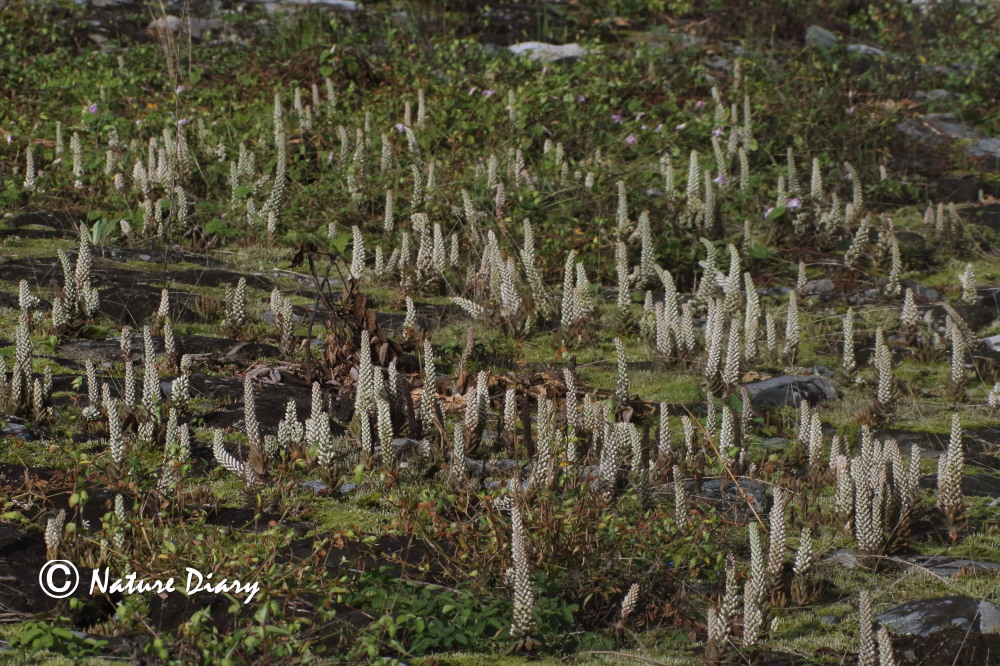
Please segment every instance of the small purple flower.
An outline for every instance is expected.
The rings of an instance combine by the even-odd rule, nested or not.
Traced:
[[[405,129],[405,125],[401,123],[394,124],[394,128],[399,132],[404,132],[406,128]]]
[[[185,90],[185,86],[183,85],[178,85],[175,91],[176,94],[180,94],[184,92]]]
[[[656,132],[661,132],[663,129],[663,124],[661,123],[653,130]]]
[[[771,214],[774,210],[774,208],[772,207],[767,207],[764,214],[764,219],[768,219]]]
[[[723,174],[719,174],[716,178],[713,179],[713,182],[720,185],[728,185],[729,181],[727,177]]]
[[[622,116],[619,114],[614,114],[611,116],[613,121],[618,124],[622,123]]]
[[[640,112],[636,114],[636,120],[639,120],[646,115],[644,112]]]
[[[471,95],[475,93],[478,88],[476,87],[471,87],[468,94]]]
[[[789,198],[786,203],[786,208],[793,210],[800,209],[802,206],[801,201],[797,198]]]
[[[543,74],[545,74],[549,71],[547,65],[543,66],[542,70],[541,70]]]
[[[627,145],[631,146],[635,145],[635,144],[637,140],[634,134],[630,134],[626,139],[626,141]]]
[[[221,213],[220,214],[220,219],[224,219],[226,218],[226,214],[227,213],[223,212]]]
[[[854,115],[857,106],[853,105],[846,109],[846,113],[849,115]]]
[[[88,108],[89,113],[94,114],[98,113],[98,106],[95,102],[95,104],[91,104]]]
[[[491,96],[495,94],[497,92],[493,89],[486,89],[481,92],[481,95],[485,97]]]
[[[701,100],[699,100],[695,102],[695,109],[699,110],[704,108],[705,106],[705,102]]]
[[[688,123],[682,123],[676,126],[675,125],[675,130],[679,131],[685,129],[688,125]]]
[[[713,129],[712,133],[716,138],[721,137],[724,133],[724,129],[720,127],[716,127],[718,128]]]
[[[579,95],[577,98],[577,102],[580,103],[584,103],[587,101],[585,96],[583,95]]]
[[[189,120],[188,118],[184,117],[177,121],[177,125],[182,126],[188,124]]]
[[[640,129],[644,131],[648,129],[647,125],[641,125],[641,127]]]

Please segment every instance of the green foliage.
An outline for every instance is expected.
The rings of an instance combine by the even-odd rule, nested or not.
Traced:
[[[10,640],[11,646],[22,649],[28,654],[33,654],[40,651],[46,651],[65,655],[75,659],[102,653],[102,649],[108,642],[104,640],[94,639],[44,621],[29,620],[21,624]]]

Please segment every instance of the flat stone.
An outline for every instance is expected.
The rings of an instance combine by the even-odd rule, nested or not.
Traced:
[[[0,437],[13,437],[27,441],[34,441],[39,438],[34,434],[30,428],[23,424],[10,421],[0,429]]]
[[[861,559],[855,551],[848,549],[841,548],[834,551],[823,559],[823,561],[829,563],[849,569],[855,569],[861,567]]]
[[[963,495],[996,498],[1000,498],[1000,477],[993,476],[989,474],[977,474],[973,475],[964,475],[962,478],[961,487]],[[937,487],[937,475],[930,475],[921,477],[920,482],[921,487],[933,489]]]
[[[1000,570],[1000,563],[943,556],[912,555],[901,557],[911,566],[925,569],[935,575],[945,577],[953,577],[960,573],[966,574],[975,573],[987,573]]]
[[[540,42],[524,42],[507,46],[508,50],[516,55],[524,55],[533,61],[542,62],[553,62],[565,60],[574,60],[579,59],[588,54],[587,50],[575,43],[557,45]]]
[[[762,440],[760,444],[765,450],[772,451],[785,451],[789,446],[794,446],[794,442],[791,440],[779,437],[770,437]]]
[[[776,377],[743,385],[747,390],[753,404],[759,407],[784,407],[788,406],[798,408],[803,399],[807,400],[811,405],[826,401],[838,399],[836,387],[829,380],[822,377],[807,375],[789,375]]]
[[[769,505],[766,488],[761,482],[743,479],[739,480],[739,489],[730,479],[711,479],[702,481],[698,490],[694,480],[684,482],[685,491],[690,495],[719,506],[721,510],[732,508],[741,514],[750,514],[746,507],[748,499],[755,513],[762,514],[767,511]]]
[[[888,57],[889,53],[886,51],[878,48],[863,44],[850,44],[845,48],[848,52],[857,56],[876,59],[882,59]]]
[[[804,295],[808,296],[831,297],[836,293],[836,288],[833,282],[829,279],[824,278],[808,281],[805,286],[803,292]]]
[[[343,11],[357,11],[363,8],[361,3],[350,0],[283,0],[279,3],[270,2],[266,0],[249,0],[258,4],[267,4],[280,6],[283,5],[320,5]]]
[[[996,138],[980,138],[967,148],[967,153],[975,160],[982,163],[984,167],[992,171],[1000,170],[1000,139]]]
[[[325,495],[330,490],[330,486],[318,480],[311,480],[299,483],[298,487],[308,490],[316,495]]]
[[[875,617],[878,622],[900,634],[915,635],[925,637],[940,631],[956,628],[971,633],[1000,633],[1000,608],[988,601],[975,599],[963,595],[915,600],[900,605]]]
[[[148,24],[147,29],[153,32],[176,32],[180,30],[183,23],[182,18],[172,15],[166,15],[155,19]]]
[[[953,98],[953,94],[949,91],[944,89],[935,89],[928,91],[917,91],[914,95],[914,99],[919,102],[942,102],[947,101]]]
[[[817,25],[811,25],[806,29],[805,36],[805,42],[807,46],[822,51],[826,51],[838,48],[842,42],[841,38],[832,32]]]

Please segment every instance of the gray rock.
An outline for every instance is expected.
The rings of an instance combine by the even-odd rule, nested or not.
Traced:
[[[786,286],[774,286],[772,287],[765,288],[759,291],[761,296],[768,296],[779,297],[787,295],[792,289]]]
[[[961,488],[964,495],[995,498],[1000,498],[1000,478],[987,474],[976,474],[962,476]],[[928,488],[937,488],[937,475],[929,475],[921,478],[920,483],[921,487]]]
[[[848,44],[846,50],[852,54],[861,57],[873,59],[882,59],[889,56],[888,52],[878,48],[863,44]]]
[[[822,51],[832,50],[838,48],[842,42],[841,38],[830,31],[817,25],[811,25],[806,29],[805,38],[805,42],[807,46]]]
[[[38,438],[27,426],[20,423],[11,422],[9,422],[0,429],[0,437],[15,437],[27,441],[36,441]]]
[[[914,99],[919,102],[929,103],[936,102],[942,102],[950,100],[953,98],[953,94],[949,91],[944,89],[935,89],[928,91],[917,91],[914,95]]]
[[[794,442],[791,440],[779,437],[770,437],[761,441],[761,445],[765,450],[772,451],[783,451],[790,446],[794,446]]]
[[[363,8],[361,4],[352,0],[283,0],[279,3],[275,3],[264,0],[249,0],[256,3],[276,5],[280,7],[282,5],[321,5],[326,6],[343,11],[357,11]]]
[[[829,626],[836,626],[840,624],[841,620],[835,616],[831,615],[822,615],[817,619],[823,624]]]
[[[166,15],[155,19],[148,24],[147,29],[153,32],[166,32],[171,33],[179,31],[183,23],[182,19],[173,15]]]
[[[879,622],[897,633],[925,637],[946,629],[957,628],[966,632],[985,633],[1000,633],[1000,608],[988,601],[962,596],[952,596],[915,600],[902,604],[875,617]]]
[[[318,480],[311,480],[309,481],[305,481],[298,484],[299,487],[310,491],[316,495],[321,495],[325,494],[329,491],[330,487],[326,484]]]
[[[965,574],[974,573],[987,573],[1000,570],[1000,563],[943,556],[920,555],[902,556],[901,558],[912,566],[924,569],[935,575],[945,577],[953,577],[961,572]]]
[[[1000,353],[1000,334],[987,337],[980,340],[981,345],[987,350]]]
[[[684,486],[687,493],[717,506],[722,511],[732,508],[739,514],[748,514],[747,505],[747,499],[756,513],[761,514],[766,512],[768,508],[768,499],[765,486],[761,482],[744,479],[739,480],[739,489],[730,479],[712,479],[702,481],[700,489],[696,489],[695,481],[685,481]]]
[[[967,153],[975,160],[983,163],[986,168],[992,171],[997,171],[1000,167],[1000,139],[994,138],[981,138],[967,148]]]
[[[566,60],[577,60],[588,54],[587,50],[575,43],[557,45],[540,42],[524,42],[507,46],[508,50],[516,55],[524,55],[535,62],[554,62]]]
[[[861,561],[857,553],[851,549],[836,549],[822,561],[849,569],[855,569],[861,567]]]
[[[783,407],[788,406],[798,408],[803,398],[813,405],[821,402],[838,399],[837,391],[834,385],[828,380],[822,377],[807,375],[789,375],[776,377],[743,385],[747,390],[753,404],[758,407]]]
[[[833,282],[829,279],[823,278],[824,279],[809,280],[804,287],[804,295],[808,296],[831,297],[836,293],[836,288]]]

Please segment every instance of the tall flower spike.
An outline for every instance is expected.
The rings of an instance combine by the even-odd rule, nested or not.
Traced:
[[[673,482],[675,494],[675,499],[674,512],[675,522],[679,525],[685,525],[688,515],[688,506],[686,492],[680,467],[676,465],[673,468]]]
[[[895,234],[890,239],[890,272],[886,288],[886,294],[890,296],[897,296],[901,290],[900,277],[902,270],[901,252]]]
[[[963,273],[958,277],[962,286],[962,292],[961,299],[963,303],[971,304],[975,302],[977,297],[976,286],[976,278],[973,267],[971,263],[966,263]]]
[[[510,387],[505,393],[503,416],[503,431],[508,439],[512,442],[516,434],[517,417],[516,406],[516,389]]]
[[[256,412],[255,403],[255,399],[251,380],[249,376],[245,376],[244,383],[244,416],[245,430],[249,447],[252,455],[254,450],[261,450],[263,444]]]
[[[51,560],[57,558],[60,543],[66,516],[65,509],[61,509],[56,515],[48,519],[44,537],[47,553],[47,559]]]
[[[349,272],[351,277],[356,280],[360,280],[363,274],[365,265],[365,252],[363,236],[359,227],[356,225],[352,227],[353,243],[352,257]]]
[[[622,602],[619,621],[623,624],[625,623],[635,610],[638,600],[640,588],[639,583],[632,583]]]
[[[766,580],[765,559],[759,526],[756,522],[749,522],[749,536],[751,556],[750,567],[750,577],[746,582],[744,588],[744,624],[743,647],[750,647],[756,644],[760,637],[764,624],[764,602],[767,589]]]
[[[952,540],[957,540],[958,533],[964,526],[965,521],[962,488],[962,482],[964,466],[964,454],[962,440],[962,430],[958,414],[952,414],[951,432],[947,451],[939,457],[937,481],[937,505],[943,515]]]
[[[799,318],[796,292],[792,291],[789,295],[788,309],[786,315],[786,326],[785,333],[784,354],[788,363],[793,364],[797,355],[799,340]]]
[[[768,350],[772,352],[777,349],[777,325],[773,313],[769,311],[765,313],[765,343]]]
[[[821,422],[818,411],[812,413],[811,419],[808,452],[809,465],[811,469],[818,470],[820,469],[822,462],[823,443]]]
[[[513,576],[513,616],[510,632],[513,637],[519,639],[527,637],[534,628],[535,624],[533,614],[535,601],[531,586],[530,570],[527,555],[527,549],[525,533],[521,511],[516,496],[511,504],[512,544]]]
[[[239,460],[227,452],[224,446],[223,435],[221,430],[216,429],[213,434],[213,454],[215,459],[222,467],[235,474],[249,484],[253,481],[253,471],[247,463]]]
[[[627,361],[622,342],[620,338],[615,338],[614,342],[615,346],[617,363],[616,400],[619,404],[625,403],[628,399],[630,394],[629,379]]]
[[[798,269],[796,285],[796,290],[800,295],[804,295],[805,289],[807,282],[807,278],[805,262],[800,260],[798,265]]]
[[[759,324],[760,320],[760,303],[759,296],[750,273],[746,271],[743,275],[746,297],[746,306],[744,322],[744,358],[749,364],[756,358],[758,350]]]
[[[887,405],[891,403],[893,397],[892,374],[892,359],[891,352],[886,344],[882,328],[877,328],[876,333],[874,364],[878,380],[877,385],[877,402],[882,405]]]
[[[987,401],[988,406],[995,410],[1000,410],[1000,382],[996,382],[988,396]]]
[[[661,464],[667,462],[672,455],[672,451],[670,441],[670,428],[668,407],[669,403],[666,401],[662,401],[659,406],[659,411],[660,419],[658,429],[658,433],[656,457],[656,462]]]
[[[965,361],[968,351],[964,336],[957,326],[952,326],[951,331],[951,359],[949,379],[954,386],[960,387],[965,384],[966,376]]]
[[[631,308],[631,291],[633,280],[633,276],[628,265],[628,253],[626,244],[620,240],[616,245],[616,264],[617,286],[617,309],[619,318],[623,322],[628,322]]]
[[[849,308],[843,320],[843,349],[842,362],[844,370],[849,373],[853,371],[856,367],[855,360],[854,323],[854,313],[853,308]]]
[[[873,628],[873,611],[872,602],[869,590],[863,588],[860,593],[858,611],[858,620],[859,624],[858,635],[858,666],[879,666],[879,658]]]
[[[391,420],[390,407],[389,402],[383,398],[379,397],[377,401],[377,419],[379,440],[381,456],[381,461],[383,469],[391,471],[395,466],[396,459],[393,444],[393,428]]]
[[[899,324],[901,328],[911,331],[915,330],[919,321],[919,313],[915,303],[912,289],[908,288],[905,291],[903,303],[899,319]]]
[[[876,637],[878,646],[879,662],[879,666],[898,666],[893,649],[891,638],[888,631],[884,626],[880,626],[876,633]]]
[[[769,530],[770,534],[769,549],[766,571],[766,575],[769,587],[776,588],[780,585],[784,564],[786,545],[786,527],[785,510],[786,500],[784,490],[777,486],[773,489],[773,504],[769,516]]]
[[[564,276],[561,306],[561,325],[564,329],[568,329],[575,323],[576,315],[574,308],[575,297],[574,278],[576,262],[576,250],[571,250],[567,256],[564,267]]]

